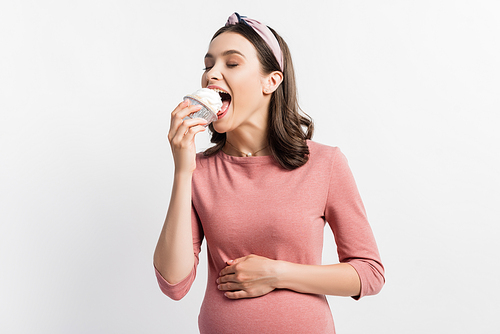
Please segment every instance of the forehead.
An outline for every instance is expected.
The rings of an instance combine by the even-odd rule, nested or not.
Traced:
[[[253,45],[246,38],[239,34],[231,32],[227,32],[221,34],[211,41],[209,46],[208,53],[216,57],[228,50],[236,50],[243,54],[245,58],[249,58],[253,57],[257,58],[257,54],[255,49]]]

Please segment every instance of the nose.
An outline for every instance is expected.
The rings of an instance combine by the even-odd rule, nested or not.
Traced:
[[[222,79],[222,75],[220,71],[214,66],[211,69],[206,72],[206,76],[210,82],[210,80],[218,80]]]

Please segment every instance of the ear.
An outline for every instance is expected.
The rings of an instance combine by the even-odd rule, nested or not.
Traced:
[[[264,78],[263,87],[263,91],[264,95],[268,95],[273,93],[279,86],[283,80],[283,76],[282,72],[278,71],[274,71],[268,75]]]

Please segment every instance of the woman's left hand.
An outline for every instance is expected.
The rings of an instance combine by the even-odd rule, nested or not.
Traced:
[[[264,257],[252,254],[247,256],[233,260],[227,261],[228,265],[220,272],[220,276],[217,280],[219,290],[227,291],[223,294],[230,299],[250,298],[264,295],[274,290],[278,281],[277,274],[277,264],[280,262]]]

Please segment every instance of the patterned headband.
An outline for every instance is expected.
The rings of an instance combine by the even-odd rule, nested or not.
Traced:
[[[243,23],[249,26],[263,38],[263,39],[271,49],[273,53],[279,64],[281,70],[283,71],[283,57],[282,52],[277,39],[271,31],[267,26],[254,19],[250,19],[244,16],[241,16],[236,12],[229,16],[225,26],[233,25],[239,23]]]

